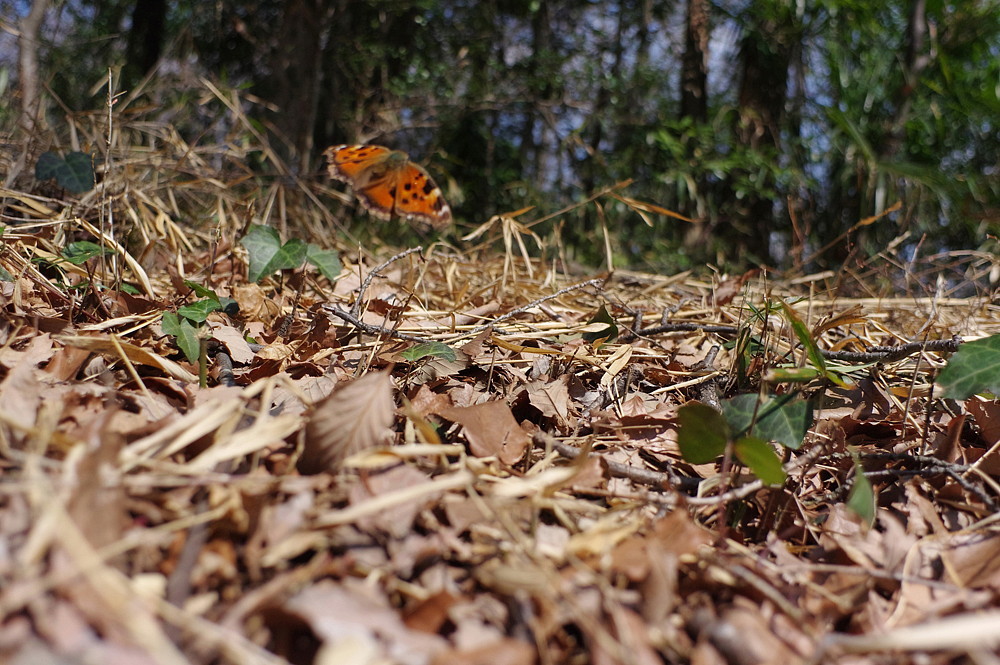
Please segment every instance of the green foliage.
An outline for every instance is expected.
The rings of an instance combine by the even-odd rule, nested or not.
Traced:
[[[402,352],[401,356],[412,363],[426,357],[431,357],[453,362],[457,357],[454,348],[440,342],[433,341],[416,344]]]
[[[724,453],[729,442],[733,440],[732,431],[726,419],[717,410],[698,402],[688,402],[678,409],[677,419],[679,424],[678,445],[684,459],[693,464],[703,464],[712,462]],[[785,474],[780,460],[768,443],[759,437],[741,436],[733,442],[733,452],[738,460],[744,464],[759,478],[767,484],[780,484],[784,482]]]
[[[582,334],[582,338],[591,343],[599,341],[603,343],[614,341],[618,337],[619,331],[614,319],[608,311],[605,305],[602,305],[587,323],[592,324],[607,324],[603,329],[592,332],[586,332]]]
[[[162,316],[161,323],[164,333],[174,337],[178,346],[190,362],[194,363],[198,362],[200,354],[200,341],[197,330],[190,320],[177,314],[165,311]]]
[[[296,238],[291,239],[283,244],[276,230],[270,227],[259,225],[252,225],[240,242],[247,250],[249,257],[249,280],[256,282],[280,270],[290,270],[300,268],[307,262],[314,265],[329,279],[334,280],[340,271],[340,263],[335,253],[321,249]]]
[[[35,172],[35,177],[40,180],[55,179],[59,185],[75,195],[94,189],[95,177],[92,157],[86,153],[78,152],[69,152],[64,159],[54,152],[48,151],[40,155],[36,163]]]
[[[774,396],[761,396],[754,394],[742,394],[723,401],[722,411],[731,431],[739,433],[751,433],[762,439],[776,441],[788,448],[795,450],[799,448],[812,422],[812,405],[808,402],[790,395],[778,397]]]
[[[870,527],[874,524],[877,506],[873,489],[871,484],[864,473],[864,469],[856,454],[853,454],[854,460],[854,481],[846,505]]]
[[[995,395],[1000,394],[1000,334],[978,340],[963,343],[938,375],[936,382],[943,390],[942,398],[962,400],[978,393],[988,392]]]
[[[747,436],[737,439],[734,443],[734,455],[745,465],[765,484],[779,486],[783,484],[787,476],[783,468],[781,461],[767,441],[760,438]]]
[[[61,253],[62,258],[75,265],[83,265],[87,260],[114,253],[111,249],[100,245],[91,241],[78,241],[67,244]]]
[[[219,296],[215,291],[186,279],[184,284],[193,290],[201,299],[178,308],[177,313],[163,312],[161,324],[165,333],[174,337],[178,346],[190,362],[195,363],[199,362],[203,351],[199,331],[210,313],[217,311],[223,311],[232,316],[239,313],[238,303],[232,298]]]
[[[841,387],[847,386],[843,379],[835,372],[828,369],[827,364],[809,329],[788,304],[782,301],[781,305],[784,316],[789,322],[796,336],[805,349],[812,367],[790,371],[774,370],[765,379],[769,381],[807,381],[819,376]]]
[[[697,402],[687,402],[678,409],[677,420],[679,425],[678,438],[678,446],[684,459],[693,464],[703,464],[713,462],[724,453],[729,437],[729,427],[722,415],[708,405]]]

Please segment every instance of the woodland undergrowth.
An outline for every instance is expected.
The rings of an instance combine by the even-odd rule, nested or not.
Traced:
[[[433,240],[352,214],[351,198],[323,176],[295,177],[241,113],[239,100],[212,88],[206,93],[228,108],[226,136],[216,143],[188,140],[173,126],[126,114],[79,114],[41,147],[37,136],[3,159],[0,343],[0,650],[6,662],[249,663],[704,663],[913,662],[996,662],[1000,550],[996,516],[1000,494],[1000,403],[987,396],[945,399],[935,380],[962,342],[1000,333],[994,257],[971,252],[902,258],[893,247],[835,272],[806,275],[704,271],[664,276],[576,266],[554,227],[533,211],[462,225]],[[651,223],[682,223],[612,187],[596,200],[649,216]],[[41,152],[50,152],[51,180],[34,178]],[[593,230],[614,261],[614,232]],[[275,177],[262,177],[249,164],[266,164]]]

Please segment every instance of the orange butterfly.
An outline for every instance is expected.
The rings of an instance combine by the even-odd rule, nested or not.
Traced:
[[[426,171],[418,165],[411,162],[406,153],[375,145],[342,145],[329,147],[324,153],[328,163],[328,173],[333,178],[348,183],[354,190],[360,202],[367,211],[378,218],[389,220],[395,215],[411,221],[441,229],[451,221],[451,211],[440,190]]]

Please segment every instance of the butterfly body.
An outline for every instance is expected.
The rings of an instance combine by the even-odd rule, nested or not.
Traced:
[[[328,163],[328,172],[332,178],[348,183],[354,190],[362,206],[371,214],[379,218],[388,220],[395,216],[421,224],[443,229],[451,220],[451,211],[440,190],[426,171],[411,161],[406,153],[375,145],[341,145],[328,148],[324,153]]]

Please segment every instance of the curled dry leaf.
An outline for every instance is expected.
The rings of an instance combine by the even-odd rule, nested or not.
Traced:
[[[371,373],[336,388],[331,394],[315,405],[308,422],[303,453],[298,463],[299,471],[306,474],[338,471],[345,458],[366,449],[385,443],[392,434],[390,429],[394,419],[395,405],[393,399],[391,381],[387,373]]]

